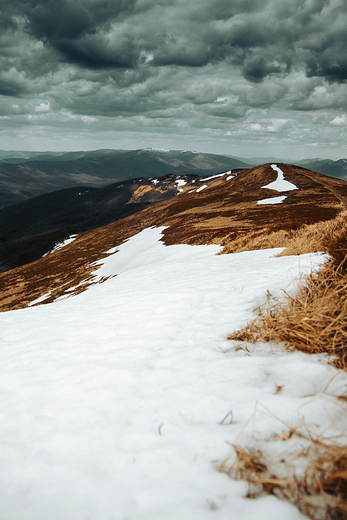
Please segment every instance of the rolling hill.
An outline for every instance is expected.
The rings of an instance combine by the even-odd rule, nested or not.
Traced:
[[[24,152],[18,157],[8,157],[0,161],[0,208],[14,204],[45,193],[76,186],[99,187],[116,182],[120,182],[141,177],[149,178],[172,174],[177,175],[197,174],[202,175],[210,175],[237,168],[241,169],[249,166],[245,163],[233,158],[210,154],[197,153],[186,151],[165,151],[153,149],[127,151],[113,150],[100,150],[89,152],[73,152],[57,155],[42,154],[28,158]]]
[[[278,198],[276,188],[270,187],[279,174],[268,164],[231,174],[227,173],[206,178],[180,179],[170,177],[148,181],[143,179],[126,185],[126,191],[121,191],[117,200],[117,191],[121,186],[116,184],[110,193],[105,187],[101,197],[98,191],[58,193],[52,195],[52,200],[38,200],[46,209],[37,217],[34,210],[35,202],[29,201],[25,203],[31,209],[17,217],[12,212],[21,209],[21,205],[3,209],[0,214],[6,233],[3,237],[3,270],[7,261],[13,266],[15,262],[26,263],[28,259],[30,240],[33,239],[33,254],[38,256],[71,233],[78,233],[81,227],[83,232],[69,245],[54,253],[22,267],[3,273],[0,277],[0,285],[2,292],[2,304],[6,308],[20,308],[49,292],[49,302],[77,287],[80,292],[91,281],[92,264],[103,257],[110,248],[117,246],[134,234],[150,226],[165,226],[164,244],[218,244],[229,248],[235,238],[260,231],[268,233],[280,229],[296,229],[304,225],[332,219],[347,206],[347,182],[322,175],[294,165],[280,165],[289,187],[288,192],[286,183]],[[96,227],[99,219],[117,219],[117,212],[120,219],[103,227],[84,231],[89,226]],[[152,204],[157,203],[137,212],[141,205]],[[23,222],[27,217],[29,223],[23,232]],[[6,251],[6,242],[15,245]],[[42,238],[45,242],[44,248],[39,244]],[[68,195],[63,204],[64,195]],[[55,214],[54,203],[57,207]]]
[[[60,520],[73,519],[216,520],[265,518],[269,520],[303,520],[307,518],[338,518],[346,504],[344,467],[338,461],[333,481],[329,476],[337,453],[345,452],[347,374],[333,366],[333,356],[308,354],[268,340],[254,346],[250,341],[228,340],[229,335],[245,326],[263,306],[286,293],[290,302],[295,301],[296,282],[313,271],[321,271],[328,258],[315,243],[312,253],[281,256],[283,243],[275,249],[255,248],[232,254],[239,239],[251,243],[254,237],[267,237],[328,224],[346,226],[347,182],[287,164],[265,164],[251,169],[208,176],[167,176],[115,184],[111,189],[69,189],[3,209],[20,212],[6,215],[19,223],[22,204],[27,205],[27,233],[59,225],[59,218],[66,225],[97,225],[98,218],[114,218],[118,208],[124,217],[106,225],[74,234],[40,259],[0,274],[0,401],[2,462],[0,466],[0,510],[11,520],[26,518]],[[158,202],[127,216],[127,207],[151,203],[156,196]],[[328,328],[333,338],[336,316],[332,315]],[[311,321],[304,317],[312,335]]]

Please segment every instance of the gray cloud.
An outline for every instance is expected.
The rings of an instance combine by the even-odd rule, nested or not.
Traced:
[[[109,132],[124,128],[130,131],[158,132],[176,137],[195,128],[202,140],[204,126],[224,142],[231,135],[238,139],[270,134],[274,137],[291,133],[294,124],[272,124],[271,120],[286,121],[301,120],[301,114],[311,114],[312,120],[305,125],[310,129],[318,113],[328,111],[324,124],[332,135],[342,129],[347,106],[347,6],[344,0],[203,0],[197,4],[178,0],[7,0],[2,0],[0,22],[0,117],[14,117],[10,125],[32,128],[36,125],[60,129],[64,125],[74,128],[80,126],[82,132],[93,126],[99,130],[107,127]],[[264,116],[264,110],[269,121],[266,125],[255,120]],[[329,125],[332,120],[342,121],[341,125]],[[299,138],[293,130],[290,139]]]

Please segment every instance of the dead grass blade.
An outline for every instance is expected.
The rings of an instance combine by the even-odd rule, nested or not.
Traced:
[[[247,498],[256,498],[265,494],[272,494],[280,498],[285,498],[295,505],[312,520],[347,520],[347,448],[343,446],[332,446],[314,439],[310,448],[304,448],[298,456],[307,459],[307,468],[302,475],[295,472],[280,477],[267,466],[264,454],[260,451],[237,445],[232,445],[235,456],[235,461],[231,463],[226,460],[220,466],[219,470],[238,480],[245,480],[248,484]],[[277,465],[285,462],[279,455],[279,460],[275,461]]]

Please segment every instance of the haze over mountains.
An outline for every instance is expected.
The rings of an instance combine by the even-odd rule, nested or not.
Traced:
[[[62,189],[79,186],[98,187],[113,183],[141,177],[146,178],[171,174],[178,175],[196,174],[201,175],[210,175],[229,170],[242,169],[270,162],[278,162],[293,163],[292,161],[271,157],[257,157],[248,159],[189,151],[165,150],[149,148],[138,150],[107,150],[85,151],[64,153],[60,152],[48,152],[0,151],[0,208],[14,204],[42,194]],[[342,159],[335,161],[328,159],[308,159],[294,163],[317,172],[343,179],[347,179],[347,159]]]
[[[44,154],[27,157],[24,152],[19,152],[19,156],[7,157],[0,162],[0,207],[4,207],[44,193],[75,186],[101,187],[113,183],[141,177],[145,178],[170,174],[180,175],[193,174],[213,174],[236,168],[242,169],[250,166],[236,158],[186,151],[167,151],[151,149],[129,151],[109,150],[100,150],[89,152],[75,152],[59,155]]]

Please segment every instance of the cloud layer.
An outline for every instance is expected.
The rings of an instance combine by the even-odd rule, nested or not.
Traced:
[[[177,0],[2,0],[0,21],[0,116],[4,130],[1,135],[5,142],[15,139],[16,147],[22,149],[34,134],[59,141],[63,149],[67,139],[76,145],[84,142],[92,147],[91,137],[97,134],[108,142],[117,139],[133,148],[136,142],[157,145],[160,140],[175,147],[182,141],[190,148],[197,145],[204,147],[209,138],[219,152],[234,153],[236,145],[244,150],[255,145],[286,148],[320,146],[345,150],[347,101],[347,3],[343,0],[203,0],[198,3]]]

